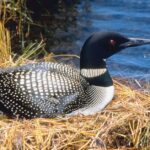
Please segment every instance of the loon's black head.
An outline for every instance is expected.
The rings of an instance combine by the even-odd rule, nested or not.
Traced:
[[[109,57],[125,48],[130,47],[132,47],[146,44],[150,44],[150,40],[148,39],[132,38],[128,38],[118,33],[112,32],[97,32],[90,36],[85,42],[82,48],[80,58],[81,56],[80,63],[80,67],[83,68],[98,68],[101,66],[101,62],[103,62],[103,60],[108,58]]]

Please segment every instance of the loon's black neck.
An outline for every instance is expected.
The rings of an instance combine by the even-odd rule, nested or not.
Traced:
[[[113,85],[113,82],[111,78],[107,69],[106,64],[104,60],[99,60],[96,64],[96,62],[95,60],[93,64],[92,62],[88,61],[84,62],[81,57],[80,66],[80,70],[81,68],[80,72],[83,77],[87,79],[86,80],[90,83],[88,84],[98,86],[104,87],[108,87]]]
[[[82,48],[80,55],[80,66],[81,72],[80,72],[83,77],[87,79],[88,82],[92,85],[101,86],[105,87],[112,86],[113,84],[112,80],[110,76],[106,66],[106,61],[105,63],[104,58],[108,58],[106,56],[107,53],[106,42],[102,40],[99,36],[99,34],[95,34],[91,36],[85,41],[85,42]]]

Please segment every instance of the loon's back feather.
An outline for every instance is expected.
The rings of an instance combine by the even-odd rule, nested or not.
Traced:
[[[81,77],[78,70],[67,65],[56,63],[49,63],[43,62],[41,63],[31,64],[15,68],[8,69],[4,69],[0,74],[0,101],[5,107],[9,109],[9,114],[11,113],[13,115],[19,114],[19,116],[26,116],[26,118],[41,116],[42,117],[49,117],[56,116],[60,114],[64,113],[65,110],[70,110],[69,111],[78,109],[77,106],[76,100],[79,96],[84,94],[84,84],[86,89],[88,84],[85,79]],[[70,109],[66,108],[70,106]]]

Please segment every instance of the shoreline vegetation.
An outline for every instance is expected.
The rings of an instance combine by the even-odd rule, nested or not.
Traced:
[[[92,116],[83,116],[81,115],[69,117],[61,117],[50,119],[46,119],[42,118],[29,120],[10,119],[2,115],[0,117],[0,149],[31,150],[47,150],[51,149],[56,150],[68,149],[73,150],[73,149],[84,150],[101,150],[140,150],[138,149],[146,150],[150,150],[150,90],[144,90],[150,88],[145,82],[142,86],[137,80],[135,84],[133,81],[127,82],[126,79],[118,78],[113,78],[114,82],[116,93],[112,102],[102,111]],[[0,3],[0,17],[1,15],[0,24],[0,69],[13,66],[41,61],[55,61],[56,55],[47,52],[45,40],[43,40],[43,35],[35,42],[27,40],[30,34],[30,30],[31,24],[36,24],[30,15],[24,1],[18,0],[7,3],[6,2]],[[17,46],[17,55],[15,50]],[[138,84],[138,88],[134,86]],[[65,56],[64,54],[58,56]],[[74,58],[74,55],[70,56]]]

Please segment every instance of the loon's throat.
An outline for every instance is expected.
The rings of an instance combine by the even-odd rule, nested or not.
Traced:
[[[98,69],[81,69],[81,72],[80,72],[83,77],[87,79],[86,80],[90,83],[88,84],[98,86],[104,87],[108,87],[113,85],[113,81],[112,80],[107,69],[108,68],[100,68]]]

